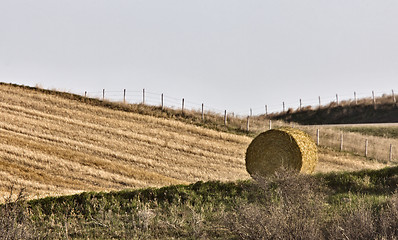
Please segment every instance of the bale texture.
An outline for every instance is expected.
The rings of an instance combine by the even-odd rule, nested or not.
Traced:
[[[300,172],[309,174],[313,172],[318,161],[317,150],[317,146],[308,134],[302,131],[292,128],[280,128],[264,132],[257,136],[250,144],[246,153],[246,168],[251,176],[266,176],[274,173],[278,169],[282,167],[296,170]]]

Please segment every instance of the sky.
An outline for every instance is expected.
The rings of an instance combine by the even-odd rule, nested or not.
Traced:
[[[86,90],[90,96],[99,96],[104,88],[108,99],[122,98],[123,89],[127,89],[128,102],[141,101],[142,89],[146,90],[147,103],[160,104],[160,94],[165,93],[165,104],[179,105],[183,97],[187,108],[199,108],[202,102],[209,110],[234,112],[245,116],[253,108],[253,114],[263,114],[267,105],[269,111],[282,111],[282,101],[288,107],[297,108],[301,98],[303,105],[316,105],[320,95],[322,103],[333,101],[337,93],[340,99],[353,98],[354,90],[359,97],[370,97],[373,90],[378,95],[391,94],[391,90],[398,91],[398,0],[299,0],[85,0],[0,0],[0,81],[84,94]]]

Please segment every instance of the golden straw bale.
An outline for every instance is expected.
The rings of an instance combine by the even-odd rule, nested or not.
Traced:
[[[250,144],[246,153],[246,168],[251,176],[265,176],[274,173],[277,169],[282,167],[296,170],[303,173],[312,173],[318,160],[317,151],[317,146],[308,134],[302,131],[292,128],[287,128],[285,127],[264,132],[257,136]]]

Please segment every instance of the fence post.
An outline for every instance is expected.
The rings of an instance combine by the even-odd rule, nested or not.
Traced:
[[[356,106],[358,103],[357,104],[357,99],[356,92],[354,92],[354,98]]]
[[[250,116],[252,116],[252,108],[250,108]]]
[[[367,159],[368,155],[368,139],[366,139],[365,142],[365,156]]]
[[[394,90],[392,90],[393,103],[396,103],[396,98],[395,97]]]
[[[319,129],[317,129],[316,134],[316,143],[318,147],[319,145],[320,140],[319,142],[320,135],[319,137],[320,133],[319,135]]]
[[[273,129],[272,128],[272,122],[273,121],[269,120],[269,130]]]
[[[184,105],[185,101],[183,97],[182,99],[182,114],[184,114]]]
[[[126,89],[124,89],[123,98],[123,102],[125,105],[126,101]]]
[[[226,127],[227,123],[227,110],[225,110],[224,115],[224,124]]]
[[[161,97],[161,109],[163,112],[164,108],[164,95],[162,92]]]
[[[268,114],[268,108],[266,104],[265,106],[265,111],[266,117]]]
[[[283,102],[283,114],[285,111],[285,102]]]
[[[322,97],[318,96],[319,104],[319,110],[321,107],[321,98]]]
[[[143,99],[142,104],[145,104],[145,87],[143,90]]]
[[[250,128],[250,124],[249,126],[250,123],[249,122],[250,116],[248,116],[247,119],[247,132],[249,132]]]
[[[103,89],[103,101],[105,97],[105,89]]]
[[[204,105],[202,102],[202,109],[201,109],[202,111],[201,114],[202,112],[201,117],[203,122],[204,120]]]
[[[373,102],[374,108],[376,104],[374,91],[372,91],[372,96]]]
[[[85,91],[85,97],[87,97],[87,91]]]
[[[389,160],[391,163],[392,161],[393,156],[392,149],[393,151],[393,146],[394,145],[390,144]]]
[[[341,133],[340,136],[340,151],[343,151],[343,133]]]
[[[302,107],[302,100],[301,98],[299,102],[300,102],[299,110],[301,111]]]
[[[339,103],[338,94],[336,94],[336,102],[339,107]]]

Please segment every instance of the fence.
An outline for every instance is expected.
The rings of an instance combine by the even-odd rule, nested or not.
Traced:
[[[398,155],[397,146],[398,148],[398,139],[385,138],[381,137],[371,136],[366,136],[359,133],[349,132],[345,132],[338,130],[340,129],[326,127],[318,128],[310,126],[301,126],[300,124],[299,128],[305,131],[316,141],[318,145],[330,147],[337,150],[349,152],[372,159],[383,162],[395,162],[395,159]]]
[[[358,133],[344,132],[335,128],[307,126],[288,124],[281,121],[272,121],[267,118],[267,114],[269,114],[269,106],[265,105],[265,114],[254,116],[252,108],[247,116],[240,116],[226,110],[221,110],[207,106],[203,103],[197,103],[188,101],[184,98],[180,99],[157,93],[149,92],[144,89],[141,91],[128,91],[124,89],[121,91],[107,91],[104,89],[99,92],[85,92],[83,96],[126,103],[139,103],[147,105],[159,106],[162,110],[168,108],[183,112],[188,111],[202,120],[209,119],[213,123],[249,132],[254,135],[269,129],[277,127],[286,126],[296,127],[306,132],[321,146],[325,146],[342,151],[351,152],[355,154],[379,161],[393,162],[395,157],[398,156],[398,140],[371,136],[365,136]],[[383,103],[387,101],[396,103],[396,100],[393,89],[390,97],[385,95],[382,99],[377,99],[373,91],[371,99],[359,99],[357,93],[354,93],[354,99],[339,101],[339,96],[336,94],[335,104],[358,104],[369,103],[370,100],[372,104]],[[299,100],[299,110],[303,109],[302,99]],[[286,108],[284,101],[281,107]],[[319,106],[321,106],[319,97]]]
[[[368,94],[354,92],[352,96],[345,95],[341,96],[336,94],[334,98],[330,97],[322,99],[320,95],[315,99],[298,99],[297,103],[283,101],[280,106],[266,104],[261,107],[249,108],[249,116],[264,114],[266,116],[270,114],[285,112],[288,110],[295,110],[299,111],[310,108],[323,108],[333,106],[341,106],[367,104],[373,104],[375,107],[379,104],[391,103],[392,104],[397,104],[397,102],[394,90],[391,90],[391,94],[388,94],[372,91],[370,98]],[[186,109],[199,110],[203,107],[204,103],[197,103],[188,101],[184,98],[178,98],[167,96],[162,93],[155,93],[144,90],[128,91],[125,89],[118,91],[108,91],[104,89],[102,91],[94,92],[85,92],[84,96],[106,100],[129,103],[142,103],[148,105],[167,107],[174,109],[182,108],[182,110]],[[235,116],[235,114],[224,109],[219,109],[206,105],[205,106],[205,111],[221,114],[223,114],[226,110],[229,115]],[[341,100],[342,97],[346,98],[348,100]],[[322,104],[322,102],[326,102],[326,104]]]
[[[220,115],[226,111],[225,109],[223,110],[208,106],[203,103],[199,103],[190,101],[184,98],[179,99],[174,97],[168,96],[162,93],[154,93],[143,89],[139,91],[133,91],[125,89],[118,91],[109,91],[104,89],[101,91],[91,92],[85,91],[84,94],[85,97],[94,98],[116,102],[119,102],[135,104],[142,104],[154,106],[160,106],[162,109],[167,108],[184,111],[185,110],[203,111],[205,115],[205,113],[216,113]],[[231,113],[233,117],[236,114]]]
[[[372,91],[368,93],[362,92],[355,92],[351,95],[341,95],[337,94],[333,97],[323,97],[319,96],[316,98],[309,99],[305,99],[299,98],[296,102],[290,101],[283,101],[278,105],[270,105],[266,104],[261,107],[252,108],[255,112],[259,112],[266,115],[274,113],[283,113],[289,110],[300,111],[307,109],[315,109],[324,108],[332,106],[345,106],[349,105],[351,106],[356,105],[367,104],[373,104],[375,108],[377,105],[389,103],[392,104],[397,104],[397,101],[394,90],[391,90],[391,94],[387,94],[379,92]],[[371,94],[371,97],[368,95]]]
[[[321,126],[317,126],[299,125],[292,123],[289,124],[281,121],[272,121],[268,119],[260,119],[252,118],[251,127],[250,131],[256,134],[269,129],[288,126],[297,128],[308,133],[319,146],[329,147],[336,150],[355,154],[359,156],[363,156],[371,160],[383,162],[391,162],[398,163],[398,139],[387,138],[374,136],[367,136],[359,133],[343,131],[337,127]]]

